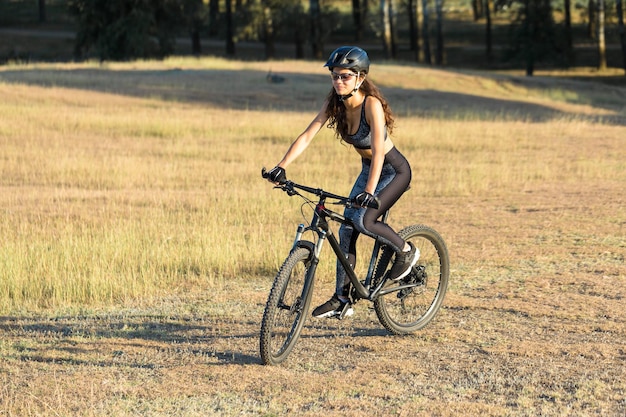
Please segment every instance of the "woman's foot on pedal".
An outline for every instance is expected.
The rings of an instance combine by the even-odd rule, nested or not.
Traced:
[[[409,251],[396,254],[396,258],[390,272],[390,279],[395,281],[403,278],[410,273],[412,267],[416,264],[421,252],[410,242],[407,242],[411,249]]]
[[[353,310],[349,302],[340,300],[337,294],[334,294],[330,300],[314,309],[312,316],[318,318],[324,318],[337,316],[341,316],[343,312],[343,317],[351,316],[353,314]]]

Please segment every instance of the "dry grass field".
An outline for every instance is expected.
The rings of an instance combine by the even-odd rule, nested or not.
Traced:
[[[0,416],[461,416],[626,416],[626,320],[623,313],[626,294],[626,88],[576,79],[585,74],[540,74],[536,77],[378,64],[372,67],[372,77],[383,89],[398,116],[394,142],[413,164],[414,182],[391,215],[393,226],[423,223],[435,227],[446,240],[451,256],[451,283],[441,312],[429,326],[412,336],[396,338],[383,330],[367,302],[357,303],[355,315],[347,320],[309,320],[289,360],[279,367],[262,366],[257,352],[260,321],[273,276],[289,249],[297,224],[303,221],[299,201],[275,190],[259,177],[262,166],[272,167],[316,112],[329,87],[328,76],[319,63],[285,61],[268,63],[172,59],[161,62],[0,66]],[[291,179],[346,194],[360,165],[356,154],[323,130],[304,156],[287,170]],[[313,303],[322,302],[332,293],[334,264],[326,247]],[[269,70],[287,78],[283,84],[265,82]]]

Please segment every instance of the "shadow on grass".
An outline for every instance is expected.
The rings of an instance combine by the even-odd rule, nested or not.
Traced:
[[[184,317],[137,316],[125,317],[104,316],[99,317],[18,318],[14,317],[0,317],[0,334],[12,336],[6,340],[13,340],[13,357],[19,360],[46,363],[64,363],[70,365],[87,365],[103,367],[116,366],[151,369],[160,365],[143,360],[137,360],[126,352],[130,351],[165,350],[195,357],[215,358],[218,363],[211,364],[261,364],[260,358],[241,351],[219,347],[224,344],[237,346],[242,341],[258,340],[258,322],[199,318],[195,320]],[[93,360],[80,358],[90,354],[94,345],[105,347],[108,351],[99,356],[113,358],[109,360]],[[44,346],[36,346],[45,340]],[[194,322],[202,320],[202,324]]]
[[[328,77],[324,74],[281,73],[282,82],[271,82],[270,74],[257,70],[223,70],[219,69],[109,70],[104,67],[79,69],[11,69],[0,71],[0,82],[52,88],[56,87],[160,100],[167,102],[185,103],[238,110],[277,111],[317,111],[329,90]],[[566,97],[564,101],[574,104],[581,104],[613,112],[602,116],[566,112],[528,101],[492,98],[457,92],[391,87],[385,86],[385,79],[378,82],[398,115],[462,119],[466,118],[490,120],[494,118],[515,121],[542,122],[557,118],[570,117],[615,125],[626,125],[626,89],[598,83],[562,80],[557,84],[554,79],[480,74],[484,78],[498,82],[507,81],[512,84],[539,91],[556,90],[557,95]]]
[[[363,337],[380,337],[389,336],[392,334],[389,332],[380,325],[376,328],[376,323],[372,323],[373,327],[369,328],[363,327],[350,327],[348,328],[330,325],[327,323],[321,324],[306,322],[305,327],[309,329],[309,332],[303,332],[300,337],[303,339],[324,339],[337,336],[339,334],[341,334],[356,338]],[[334,319],[320,319],[331,323]]]
[[[219,318],[194,318],[169,316],[165,317],[144,315],[125,317],[121,316],[34,318],[0,317],[0,334],[11,336],[5,339],[11,347],[11,353],[6,357],[21,361],[75,366],[118,367],[145,369],[155,369],[161,367],[159,360],[151,361],[152,352],[165,352],[166,356],[173,354],[185,357],[208,359],[207,365],[238,365],[261,364],[261,359],[256,353],[261,323],[254,320],[223,320]],[[308,322],[301,338],[321,341],[341,334],[355,338],[383,337],[391,335],[381,327],[346,326],[341,328],[330,321],[319,323]],[[94,349],[100,353],[94,357]]]

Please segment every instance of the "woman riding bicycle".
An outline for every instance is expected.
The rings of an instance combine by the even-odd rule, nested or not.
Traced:
[[[378,220],[386,210],[393,206],[408,188],[411,180],[411,168],[405,157],[398,151],[389,137],[393,130],[394,120],[388,104],[380,91],[368,78],[370,61],[366,52],[359,47],[343,46],[333,51],[324,66],[329,68],[333,86],[319,112],[310,124],[294,141],[280,162],[269,173],[269,180],[277,183],[286,179],[286,169],[306,148],[324,125],[335,129],[336,136],[342,141],[352,146],[361,157],[362,169],[354,184],[349,197],[355,201],[355,206],[345,209],[344,216],[352,220],[354,228],[343,224],[339,231],[340,245],[350,264],[354,266],[356,262],[356,242],[360,233],[379,239],[395,251],[395,260],[391,270],[391,279],[398,280],[406,276],[419,258],[419,251],[411,242],[406,242],[388,225]],[[342,265],[337,261],[336,280],[336,291],[330,300],[313,310],[313,317],[331,317],[340,314],[349,301],[350,282]],[[370,207],[373,200],[378,200],[378,208]]]

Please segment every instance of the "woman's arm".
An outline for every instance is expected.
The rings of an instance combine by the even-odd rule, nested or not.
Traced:
[[[297,157],[303,153],[315,136],[324,125],[328,119],[326,115],[327,102],[325,102],[321,109],[313,120],[308,126],[295,140],[290,146],[287,152],[277,166],[285,168],[294,161]]]

